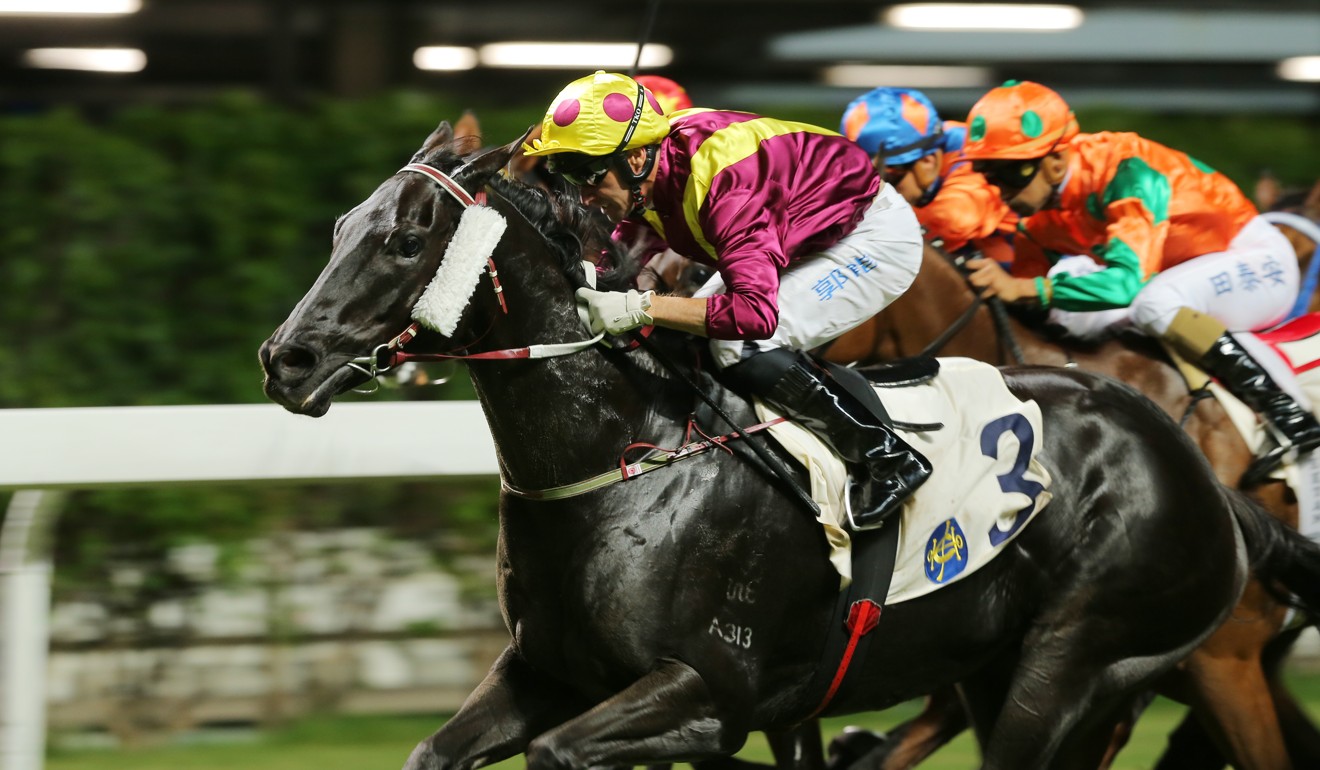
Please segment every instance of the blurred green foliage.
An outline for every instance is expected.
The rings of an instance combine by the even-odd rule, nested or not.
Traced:
[[[311,285],[328,258],[332,223],[410,158],[441,119],[456,120],[463,110],[436,98],[399,93],[364,102],[324,101],[298,109],[278,107],[254,96],[235,93],[206,106],[177,110],[135,106],[96,122],[69,110],[0,118],[0,408],[265,402],[255,351]],[[67,502],[55,541],[63,586],[97,586],[113,564],[131,563],[148,569],[143,593],[177,582],[158,568],[169,545],[203,539],[231,546],[275,528],[376,525],[424,538],[458,529],[464,541],[492,550],[497,487],[493,481],[467,485],[438,484],[130,489],[75,493]],[[488,143],[513,141],[539,116],[535,107],[522,110],[479,109]],[[404,397],[473,398],[469,381],[461,374],[450,384]],[[8,498],[0,494],[0,517]]]
[[[368,102],[323,102],[302,110],[279,108],[251,96],[234,95],[208,106],[179,111],[131,107],[96,125],[69,111],[0,119],[0,204],[5,221],[0,233],[0,336],[0,371],[23,374],[0,378],[0,407],[262,402],[256,348],[285,317],[327,261],[333,220],[365,197],[411,155],[441,118],[457,119],[462,110],[430,98],[399,94]],[[512,141],[536,116],[482,110],[486,130],[499,141]]]
[[[327,261],[332,224],[408,159],[440,119],[458,119],[463,109],[438,97],[399,93],[364,101],[323,101],[293,109],[240,93],[185,110],[132,106],[96,122],[69,110],[0,118],[0,408],[262,402],[256,348],[290,311]],[[147,564],[173,543],[199,538],[230,544],[277,527],[385,523],[417,533],[455,525],[488,543],[495,518],[493,485],[460,488],[444,485],[126,490],[78,493],[69,501],[59,535],[61,576],[100,579],[102,566],[126,550]],[[1249,190],[1258,171],[1269,166],[1285,184],[1306,185],[1320,175],[1314,123],[1300,118],[1168,116],[1094,110],[1080,116],[1085,130],[1133,129],[1183,150],[1226,172]],[[489,145],[511,141],[540,117],[541,104],[477,109]],[[426,397],[471,398],[466,376],[444,389],[427,389]],[[776,115],[837,126],[837,113]]]

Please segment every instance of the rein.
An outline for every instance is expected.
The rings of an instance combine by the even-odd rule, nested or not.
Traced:
[[[981,305],[985,304],[989,307],[999,339],[1006,346],[1015,363],[1025,364],[1025,356],[1012,330],[1004,303],[998,297],[984,298],[974,291],[974,299],[959,318],[938,337],[924,348],[918,355],[919,357],[932,356],[940,350],[970,322]],[[937,245],[935,247],[965,277],[967,256],[950,255]]]

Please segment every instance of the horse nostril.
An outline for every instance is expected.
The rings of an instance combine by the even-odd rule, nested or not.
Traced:
[[[268,374],[272,379],[285,381],[298,380],[307,375],[317,362],[317,356],[310,350],[296,346],[286,346],[279,348],[263,348],[261,352],[262,363]]]

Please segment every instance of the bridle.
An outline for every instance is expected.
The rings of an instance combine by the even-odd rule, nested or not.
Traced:
[[[548,358],[568,355],[579,352],[603,340],[603,332],[589,339],[565,343],[543,344],[465,354],[423,353],[408,353],[403,348],[421,332],[421,324],[415,321],[392,339],[375,347],[369,355],[353,358],[344,365],[366,376],[374,386],[361,392],[373,392],[377,389],[379,376],[404,363],[452,360],[507,360]],[[409,163],[396,173],[412,172],[422,175],[435,182],[465,209],[475,206],[485,206],[487,198],[485,189],[472,196],[450,175],[432,166],[420,163]],[[509,308],[492,254],[487,257],[486,275],[490,278],[493,290],[504,315],[508,315]]]

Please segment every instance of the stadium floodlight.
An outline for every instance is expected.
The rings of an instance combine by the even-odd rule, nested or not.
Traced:
[[[886,65],[842,64],[825,68],[822,77],[824,84],[841,87],[872,88],[877,86],[890,85],[919,88],[987,88],[992,82],[992,71],[988,67],[963,66]]]
[[[505,68],[558,68],[571,69],[592,68],[622,70],[631,67],[638,52],[634,43],[512,42],[501,42],[483,45],[479,51],[480,64],[488,67]],[[645,44],[639,65],[643,68],[665,67],[672,62],[673,52],[670,47],[660,44]]]
[[[143,51],[137,49],[117,48],[43,48],[27,50],[23,55],[22,60],[23,65],[31,68],[72,70],[114,73],[133,73],[141,71],[146,65],[146,57]]]
[[[934,30],[1001,31],[1060,31],[1074,29],[1082,24],[1084,16],[1080,8],[1068,5],[991,4],[973,3],[918,3],[892,6],[881,14],[882,21],[891,26],[911,29]]]
[[[1277,67],[1277,73],[1279,77],[1286,80],[1302,82],[1320,82],[1320,56],[1298,56],[1282,60]]]
[[[469,47],[453,46],[427,46],[416,49],[413,58],[413,63],[417,69],[427,71],[458,71],[469,70],[477,66],[477,53],[475,49]]]
[[[136,13],[141,9],[141,0],[0,0],[0,15],[124,15]]]

